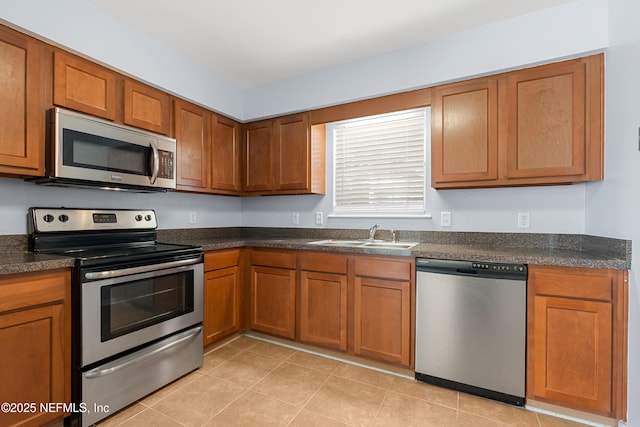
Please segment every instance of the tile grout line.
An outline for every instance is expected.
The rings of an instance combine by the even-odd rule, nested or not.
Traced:
[[[202,426],[207,424],[244,396],[251,392],[259,394],[263,394],[253,390],[253,388],[276,369],[283,364],[286,359],[283,360],[269,356],[265,356],[277,360],[281,362],[273,368],[254,383],[221,409],[213,416],[206,421]],[[246,352],[250,352],[251,347],[255,346],[257,344],[253,344],[249,346],[241,349],[237,347],[240,351],[235,355],[226,360],[215,367],[220,366],[241,354]],[[242,337],[242,335],[226,344],[211,351],[212,352],[207,352],[207,354],[211,353],[230,344],[234,342],[238,339]],[[224,381],[230,384],[238,385],[222,378],[219,378],[214,376],[214,378]],[[252,353],[259,355],[264,357],[264,355],[260,355],[259,353]]]

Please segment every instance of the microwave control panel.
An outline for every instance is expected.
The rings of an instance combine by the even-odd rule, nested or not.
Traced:
[[[167,151],[162,150],[158,150],[159,158],[159,167],[158,178],[170,179],[174,179],[174,153]]]

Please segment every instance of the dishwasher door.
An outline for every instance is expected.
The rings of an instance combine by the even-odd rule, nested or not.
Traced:
[[[416,353],[415,361],[416,379],[520,406],[524,405],[525,388],[526,334],[526,265],[471,262],[444,261],[445,268],[439,268],[437,260],[431,260],[430,268],[423,268],[417,261]]]

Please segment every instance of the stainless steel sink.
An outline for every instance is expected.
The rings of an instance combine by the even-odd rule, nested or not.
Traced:
[[[384,249],[389,249],[406,250],[410,249],[418,244],[418,242],[396,242],[380,240],[371,240],[367,239],[357,240],[339,240],[329,239],[327,240],[322,240],[309,242],[309,244],[321,246],[346,247],[352,247]]]

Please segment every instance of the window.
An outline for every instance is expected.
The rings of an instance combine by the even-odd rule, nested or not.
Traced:
[[[426,108],[361,118],[337,123],[333,127],[334,157],[334,215],[373,216],[413,216],[425,214],[426,151]]]

